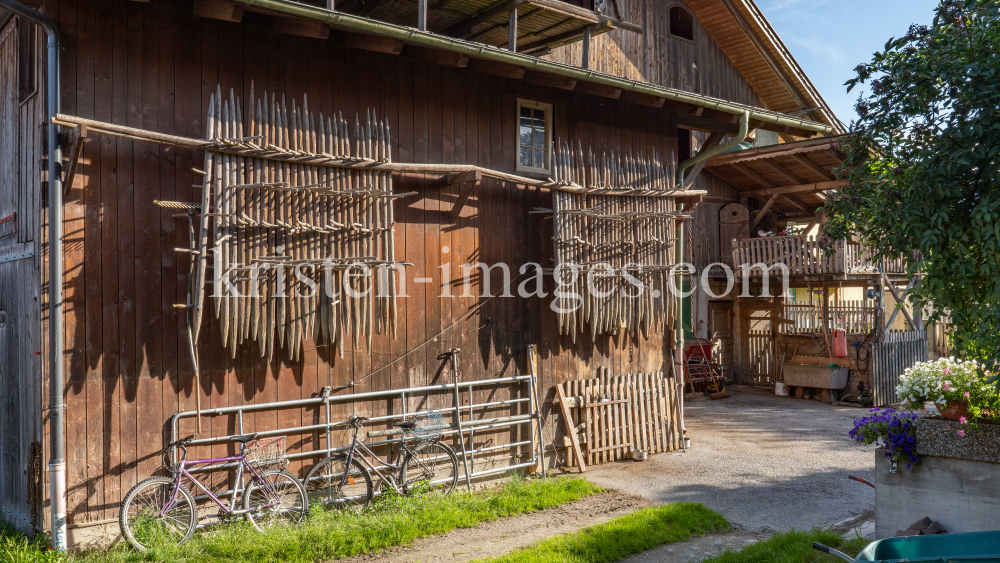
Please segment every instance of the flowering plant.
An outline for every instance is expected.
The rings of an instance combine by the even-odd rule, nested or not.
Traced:
[[[900,462],[905,462],[907,469],[918,461],[915,446],[916,429],[914,421],[919,415],[895,410],[890,408],[873,408],[868,411],[869,415],[854,421],[854,428],[849,432],[849,436],[855,441],[866,444],[881,443],[885,448],[885,456]]]
[[[955,401],[967,401],[970,405],[980,402],[989,395],[995,394],[992,387],[985,382],[983,369],[975,360],[965,361],[947,357],[936,361],[919,363],[905,370],[896,389],[897,396],[906,408],[923,409],[926,402],[945,404]]]

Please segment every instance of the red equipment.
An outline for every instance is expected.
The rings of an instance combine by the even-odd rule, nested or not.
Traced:
[[[690,384],[690,392],[698,390],[719,393],[725,389],[725,378],[722,366],[714,362],[712,356],[712,342],[705,339],[685,340],[684,356],[685,374],[685,383]]]
[[[836,329],[833,332],[832,344],[833,356],[836,358],[847,358],[848,354],[846,338],[846,330]]]

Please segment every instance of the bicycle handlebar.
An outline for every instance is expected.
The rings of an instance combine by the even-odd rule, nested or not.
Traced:
[[[196,438],[196,433],[191,435],[169,443],[166,448],[162,449],[161,455],[163,467],[173,472],[175,465],[171,462],[170,455],[171,450],[177,447],[180,447],[183,453],[181,457],[181,462],[183,462],[186,458],[188,451],[186,446]]]

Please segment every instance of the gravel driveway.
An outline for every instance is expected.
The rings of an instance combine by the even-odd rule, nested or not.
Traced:
[[[724,400],[687,403],[685,407],[687,434],[693,442],[689,451],[652,456],[645,462],[622,462],[593,467],[584,475],[597,484],[642,496],[654,502],[697,501],[719,511],[740,531],[756,533],[829,526],[851,520],[861,521],[870,517],[865,513],[874,509],[874,489],[846,478],[851,473],[874,481],[874,449],[855,444],[847,436],[854,419],[866,413],[865,409],[833,406],[817,401],[780,397],[751,387],[731,387],[732,397]]]

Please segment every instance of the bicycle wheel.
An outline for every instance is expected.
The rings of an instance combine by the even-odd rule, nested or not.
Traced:
[[[302,521],[308,511],[308,503],[305,489],[295,476],[286,470],[270,469],[259,472],[260,477],[252,478],[244,493],[244,508],[247,512],[247,517],[260,532],[280,524],[296,524]]]
[[[144,480],[135,485],[125,496],[120,506],[119,523],[122,534],[136,550],[143,551],[156,547],[182,544],[193,536],[197,523],[197,511],[194,499],[188,490],[173,479],[157,477]],[[175,485],[178,492],[175,498]]]
[[[316,504],[329,508],[358,511],[370,505],[374,495],[371,474],[356,458],[352,460],[350,472],[347,472],[346,456],[327,457],[311,468],[306,478],[306,488],[310,504]]]
[[[422,492],[430,492],[438,494],[447,495],[453,491],[457,483],[459,475],[459,463],[456,455],[451,448],[440,442],[427,442],[416,446],[408,451],[401,469],[401,473],[403,488],[407,495]]]

